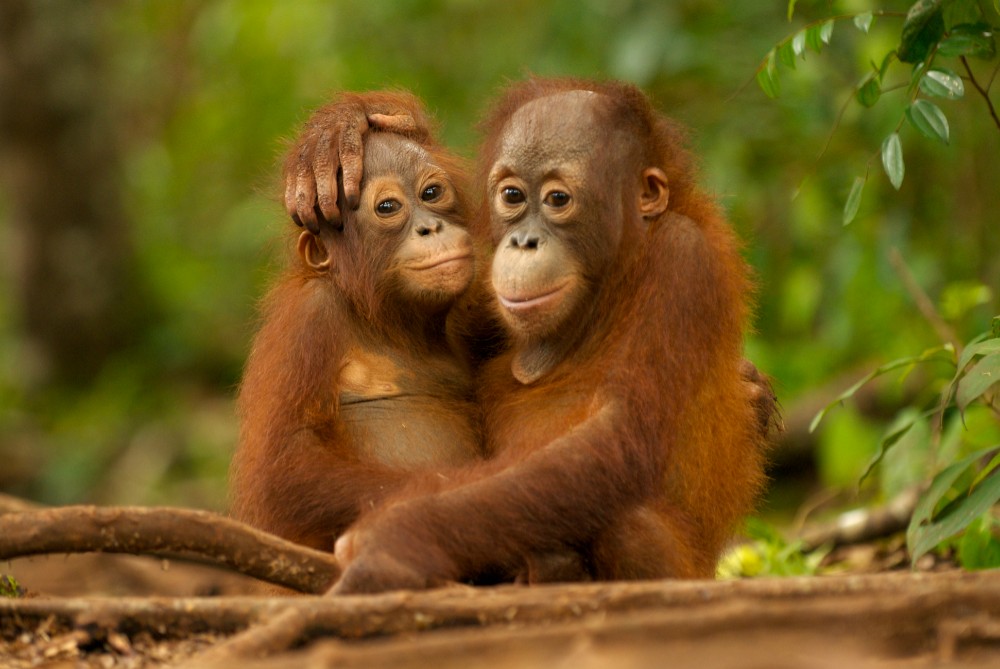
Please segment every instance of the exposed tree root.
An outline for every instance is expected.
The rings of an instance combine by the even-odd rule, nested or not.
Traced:
[[[471,658],[480,658],[485,666],[548,666],[582,652],[591,662],[566,666],[596,666],[601,653],[687,653],[731,645],[781,651],[779,643],[806,639],[805,652],[824,639],[824,653],[850,648],[865,657],[960,657],[965,648],[995,641],[1000,617],[1000,572],[939,574],[898,573],[860,576],[719,582],[645,582],[523,587],[461,588],[416,593],[404,592],[376,596],[194,599],[89,599],[0,601],[0,634],[49,622],[54,634],[98,627],[131,636],[147,633],[165,638],[210,632],[232,634],[258,622],[283,620],[292,624],[271,626],[272,637],[256,634],[254,644],[229,646],[227,653],[219,653],[224,644],[190,659],[191,667],[363,666],[367,667],[468,666]],[[779,659],[758,666],[839,666]],[[333,637],[290,656],[285,650],[320,637]],[[281,654],[270,661],[246,662],[270,654]]]
[[[0,515],[0,560],[40,554],[86,552],[125,553],[199,561],[230,569],[272,583],[306,593],[324,592],[339,576],[339,568],[332,555],[297,545],[220,515],[198,510],[167,508],[72,506]]]
[[[902,657],[925,653],[954,659],[959,643],[994,639],[1000,612],[1000,574],[951,574],[943,575],[898,574],[861,577],[730,582],[669,582],[495,589],[387,595],[381,598],[316,598],[295,602],[275,619],[187,661],[184,669],[219,669],[236,665],[270,668],[285,666],[346,667],[467,667],[472,658],[490,658],[483,664],[494,667],[551,666],[560,660],[567,666],[616,664],[631,653],[646,657],[637,666],[677,655],[677,648],[730,646],[729,665],[755,640],[760,666],[782,666],[791,641],[799,654],[809,653],[809,640],[827,654],[822,666],[855,666],[867,656]],[[299,653],[246,664],[266,654],[275,654],[321,635],[334,637]],[[359,636],[381,638],[364,644],[344,642]],[[799,659],[785,666],[819,666]],[[853,642],[830,645],[830,639],[847,637]],[[705,661],[705,650],[688,651]],[[432,629],[439,631],[414,637],[412,633]]]
[[[0,493],[0,515],[11,513],[16,513],[40,510],[46,507],[30,501],[2,493]]]
[[[446,589],[367,596],[152,598],[0,599],[0,654],[15,652],[19,668],[56,658],[79,659],[79,666],[105,666],[131,654],[130,666],[154,666],[168,660],[189,668],[210,669],[235,666],[269,669],[286,666],[392,668],[489,666],[493,669],[659,665],[667,657],[672,666],[874,667],[889,659],[894,667],[987,666],[1000,658],[1000,572],[951,572],[932,574],[909,573],[738,581],[672,581]],[[339,572],[331,555],[301,548],[212,513],[179,509],[72,507],[0,514],[0,559],[57,552],[98,551],[192,558],[307,592],[324,592]],[[841,536],[810,541],[852,541],[856,536],[840,528]],[[878,532],[885,522],[864,523]]]
[[[810,551],[824,545],[840,546],[861,543],[888,536],[906,529],[919,497],[919,490],[915,488],[903,492],[883,506],[859,509],[841,514],[830,523],[806,527],[800,535],[803,543],[803,550]]]

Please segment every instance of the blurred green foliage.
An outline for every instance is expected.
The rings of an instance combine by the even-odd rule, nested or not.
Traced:
[[[746,541],[736,546],[724,554],[717,568],[717,578],[724,579],[748,578],[768,576],[774,577],[813,576],[821,573],[821,564],[830,551],[824,547],[805,553],[801,542],[788,540],[772,526],[757,519],[749,519],[746,529]]]
[[[0,575],[0,598],[16,598],[23,595],[23,591],[16,580],[14,578],[7,575]]]
[[[996,475],[1000,445],[1000,390],[1000,316],[994,317],[990,330],[963,344],[940,314],[957,321],[968,310],[991,301],[993,293],[985,286],[960,282],[946,286],[937,309],[907,268],[904,260],[894,248],[890,258],[923,314],[944,342],[919,354],[881,365],[843,392],[812,420],[813,429],[830,408],[854,396],[867,382],[899,368],[938,362],[948,363],[949,373],[944,377],[931,376],[923,383],[925,389],[938,390],[940,397],[928,410],[917,400],[900,410],[860,478],[877,471],[883,493],[889,499],[915,488],[921,492],[905,535],[912,565],[930,550],[958,542],[958,561],[969,568],[1000,567],[1000,553],[996,549],[994,508],[1000,499],[1000,476]],[[999,132],[1000,120],[989,92],[1000,66],[991,66],[993,73],[977,76],[970,60],[992,61],[997,55],[996,35],[1000,22],[979,0],[916,0],[906,12],[867,11],[844,14],[813,22],[775,45],[758,67],[756,78],[761,90],[772,99],[780,94],[778,63],[793,70],[809,48],[819,54],[831,41],[836,23],[850,20],[859,31],[868,34],[877,16],[901,19],[898,44],[879,59],[871,61],[871,69],[855,87],[854,98],[864,108],[873,108],[885,92],[905,92],[898,104],[900,111],[896,126],[884,139],[879,153],[886,176],[897,191],[901,188],[906,170],[900,133],[905,121],[926,138],[949,144],[951,131],[947,116],[930,98],[962,100],[967,83],[978,95]],[[847,413],[828,430],[825,444],[871,444],[872,439],[855,437],[868,427]],[[857,466],[851,456],[858,448],[832,450],[820,448],[820,471],[832,479]],[[871,158],[863,176],[856,177],[844,207],[843,219],[845,226],[856,217],[871,167]],[[964,431],[953,429],[958,421],[987,413],[986,427]],[[886,88],[892,64],[901,64],[910,83]],[[969,454],[984,437],[994,445]],[[797,0],[788,0],[788,17],[792,18]],[[962,67],[964,78],[948,67]],[[836,453],[836,457],[823,459],[822,455]]]
[[[879,152],[884,170],[894,188],[899,191],[905,175],[905,161],[899,132],[906,122],[925,137],[949,144],[950,126],[947,116],[932,98],[954,101],[964,98],[967,80],[970,89],[980,96],[999,131],[1000,120],[989,93],[996,70],[980,83],[969,59],[993,60],[997,53],[996,34],[1000,24],[992,10],[978,0],[917,0],[905,12],[867,9],[835,15],[812,22],[785,38],[770,50],[757,69],[756,81],[766,95],[776,99],[780,93],[779,65],[794,70],[799,59],[804,59],[810,50],[819,53],[832,41],[835,26],[851,22],[861,33],[868,34],[877,18],[895,19],[901,24],[897,44],[870,62],[868,70],[855,86],[854,98],[862,107],[871,108],[881,99],[883,92],[896,93],[898,118],[895,128],[884,138]],[[859,209],[863,190],[871,171],[870,158],[863,175],[855,178],[845,204],[843,218],[845,225],[853,220]],[[788,0],[788,18],[792,19],[797,0]],[[962,76],[951,67],[963,70]]]
[[[1000,446],[1000,394],[1000,316],[994,318],[990,329],[965,344],[939,313],[954,321],[967,311],[992,301],[992,291],[985,285],[954,282],[943,290],[938,309],[926,295],[895,248],[889,258],[923,314],[944,342],[921,353],[879,366],[842,393],[813,419],[813,429],[832,406],[851,398],[866,383],[893,370],[931,363],[948,363],[948,374],[926,378],[923,389],[940,394],[930,409],[918,410],[923,404],[918,398],[899,412],[860,477],[862,481],[875,470],[880,476],[882,492],[890,498],[916,486],[923,490],[906,531],[911,563],[937,546],[960,537],[959,561],[972,567],[1000,566],[1000,555],[993,550],[994,507],[1000,499],[1000,476],[995,474]],[[831,41],[835,25],[850,20],[859,31],[868,35],[877,16],[901,19],[897,46],[871,62],[871,69],[855,87],[854,98],[864,108],[873,108],[884,92],[903,93],[897,104],[898,122],[882,142],[879,152],[886,177],[897,192],[904,182],[905,166],[900,132],[905,122],[925,137],[949,144],[951,128],[946,114],[930,98],[954,101],[964,98],[966,83],[979,95],[985,112],[1000,133],[1000,120],[989,92],[1000,66],[990,65],[991,73],[977,75],[970,60],[993,61],[997,54],[995,34],[1000,27],[1000,16],[978,0],[916,0],[905,13],[867,10],[814,21],[776,45],[757,68],[756,80],[762,91],[771,98],[779,97],[778,63],[793,70],[809,48],[819,54]],[[860,437],[868,427],[847,413],[830,427],[821,446],[834,442],[838,449],[820,448],[820,471],[833,483],[857,464],[857,444],[872,444],[873,439]],[[843,219],[845,226],[857,215],[872,159],[863,176],[855,178],[844,207]],[[966,416],[988,414],[988,423],[980,429],[951,430],[960,419],[967,429]],[[886,87],[897,62],[907,83]],[[994,445],[969,454],[984,437]],[[797,0],[788,0],[788,17],[792,18]],[[963,68],[963,77],[948,66]]]
[[[254,306],[272,277],[292,226],[281,207],[278,158],[309,112],[336,90],[406,87],[423,98],[439,120],[445,142],[469,156],[475,151],[477,117],[503,82],[530,74],[627,78],[646,89],[666,113],[691,127],[705,182],[725,206],[758,275],[758,317],[747,355],[774,378],[786,413],[794,413],[799,399],[846,374],[857,378],[875,365],[941,344],[887,258],[895,248],[963,342],[984,329],[999,309],[1000,237],[997,233],[1000,135],[976,100],[939,100],[951,123],[950,144],[906,142],[906,177],[898,193],[885,178],[869,180],[851,227],[842,227],[842,210],[860,166],[898,124],[897,109],[852,104],[860,73],[898,41],[900,25],[885,17],[867,32],[845,28],[781,79],[781,98],[771,101],[753,84],[757,64],[785,35],[835,12],[860,12],[876,8],[865,0],[799,1],[790,24],[785,1],[722,4],[703,0],[554,0],[550,2],[449,0],[298,1],[181,0],[155,3],[105,3],[98,23],[112,95],[98,103],[115,118],[126,167],[122,187],[154,319],[87,389],[52,388],[38,382],[8,289],[0,290],[0,474],[0,489],[54,502],[184,503],[217,508],[224,503],[225,467],[236,437],[231,399],[254,327]],[[878,445],[881,418],[857,416],[822,424],[818,460],[823,484],[851,488]],[[0,246],[13,247],[0,192]],[[896,0],[882,8],[905,13],[911,3]],[[988,76],[990,63],[975,65]]]

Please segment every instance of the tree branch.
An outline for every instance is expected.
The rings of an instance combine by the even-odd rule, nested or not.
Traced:
[[[90,552],[125,553],[194,560],[233,570],[272,583],[307,593],[323,593],[339,577],[340,569],[332,555],[292,543],[217,514],[198,510],[167,508],[72,506],[0,515],[0,560],[47,553]]]
[[[41,510],[45,508],[44,506],[18,497],[0,493],[0,515],[11,513],[16,513]]]
[[[975,77],[966,57],[961,55],[960,59],[968,75],[970,82],[977,91],[984,99],[988,107],[991,116],[998,129],[1000,129],[1000,119],[989,95],[988,90],[981,86]]]
[[[892,248],[889,253],[889,259],[890,263],[923,316],[934,329],[942,343],[951,344],[955,352],[960,352],[962,347],[960,342],[955,332],[938,313],[932,301],[915,278],[898,249]]]
[[[837,546],[856,544],[891,535],[906,528],[909,523],[919,497],[919,489],[910,489],[902,493],[883,506],[858,509],[841,514],[833,522],[813,527],[807,527],[800,535],[804,551],[812,551],[826,544]]]

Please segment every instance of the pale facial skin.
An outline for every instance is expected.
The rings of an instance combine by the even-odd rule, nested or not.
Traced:
[[[384,269],[386,279],[394,282],[401,296],[425,307],[448,306],[470,286],[474,271],[473,249],[469,233],[458,221],[457,194],[446,172],[431,161],[428,153],[417,144],[393,136],[375,133],[369,136],[366,147],[364,175],[357,216],[364,223],[359,231],[364,249],[388,246],[395,248]],[[335,243],[327,230],[319,241],[304,234],[300,240],[300,254],[314,269],[325,271],[337,263]],[[364,252],[347,250],[353,254]]]
[[[604,131],[599,119],[601,96],[589,91],[570,91],[528,102],[512,116],[501,136],[500,157],[490,169],[487,185],[495,250],[491,278],[501,313],[521,346],[512,366],[514,376],[526,384],[537,379],[560,360],[567,344],[563,323],[582,318],[610,263],[614,261],[623,233],[621,203],[601,201],[617,175],[604,174],[603,165],[595,150]],[[654,216],[666,209],[668,194],[665,175],[657,169],[651,184],[658,194]],[[642,198],[637,179],[636,194]]]

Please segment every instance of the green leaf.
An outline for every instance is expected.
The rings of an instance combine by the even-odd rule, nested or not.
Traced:
[[[937,413],[937,408],[921,413],[916,413],[908,418],[885,434],[880,443],[878,451],[868,463],[859,479],[859,484],[863,482],[869,475],[874,468],[884,457],[887,452],[894,446],[919,422],[927,419],[933,416]]]
[[[992,58],[996,52],[995,40],[992,29],[988,24],[982,23],[964,24],[956,26],[951,30],[949,36],[940,42],[938,50],[939,54],[946,57],[973,56],[985,58]]]
[[[757,83],[766,95],[771,98],[777,98],[780,91],[776,68],[776,51],[772,49],[767,56],[765,64],[761,66],[757,73],[756,78]]]
[[[961,411],[965,410],[969,404],[981,396],[995,384],[1000,382],[1000,353],[993,353],[982,358],[964,375],[958,385],[956,397],[956,404]]]
[[[799,56],[804,58],[806,47],[806,31],[802,30],[795,34],[792,40],[792,45],[795,55]]]
[[[993,336],[1000,339],[1000,316],[992,318],[991,324],[991,328]],[[996,1],[1000,2],[1000,0]]]
[[[948,385],[942,392],[942,406],[947,406],[955,394],[958,385],[964,376],[966,367],[976,356],[987,355],[1000,352],[1000,338],[987,339],[988,335],[984,333],[975,338],[965,346],[956,363],[956,371],[953,378]]]
[[[19,598],[24,595],[24,591],[15,579],[11,576],[4,574],[0,574],[0,598]]]
[[[896,190],[900,189],[905,173],[905,167],[899,135],[894,132],[885,139],[882,146],[881,154],[883,167],[893,186]]]
[[[860,205],[861,197],[867,178],[858,176],[854,181],[843,210],[843,225],[847,225],[853,221],[857,214]]]
[[[994,474],[985,480],[966,497],[941,518],[924,527],[919,527],[915,532],[915,540],[910,547],[912,563],[915,563],[917,559],[942,541],[965,529],[970,523],[990,509],[1000,498],[1000,475]]]
[[[822,35],[825,24],[817,24],[806,28],[805,34],[806,32],[805,40],[808,47],[817,53],[821,53],[823,42]]]
[[[957,363],[959,374],[964,370],[966,366],[975,356],[982,355],[987,355],[995,353],[1000,353],[1000,336],[993,338],[974,340],[964,349]]]
[[[873,22],[874,17],[872,12],[865,12],[854,17],[853,22],[858,29],[864,33],[868,33]]]
[[[994,454],[993,456],[985,466],[981,468],[980,472],[975,477],[969,487],[969,489],[977,486],[989,476],[990,476],[1000,463],[1000,454]]]
[[[873,107],[877,102],[881,95],[881,87],[877,78],[872,73],[856,91],[856,98],[860,104],[867,108]]]
[[[796,56],[791,39],[779,46],[777,51],[778,55],[778,59],[782,64],[794,70],[796,66]]]
[[[822,42],[828,45],[830,44],[835,24],[835,21],[831,19],[822,24],[820,31],[820,38]]]
[[[925,136],[932,139],[938,139],[945,144],[949,144],[949,124],[943,112],[935,104],[923,99],[917,99],[906,110],[906,116],[910,123],[920,131]]]
[[[920,81],[920,88],[929,95],[955,100],[962,98],[964,94],[964,84],[960,76],[953,71],[945,69],[930,69]]]
[[[960,566],[968,570],[1000,568],[1000,540],[993,533],[994,520],[992,513],[988,512],[970,523],[958,545],[957,555]]]
[[[888,53],[884,58],[881,65],[878,69],[879,73],[878,77],[880,81],[884,80],[887,71],[892,62],[898,58],[898,53],[894,50]]]
[[[922,525],[930,521],[933,513],[938,503],[951,488],[954,483],[965,471],[971,464],[996,452],[998,447],[993,446],[975,452],[958,461],[953,463],[937,474],[932,480],[926,492],[921,495],[914,509],[907,531],[907,544],[913,546],[917,529]]]
[[[860,388],[873,379],[886,373],[900,368],[938,360],[951,360],[951,346],[943,345],[926,350],[918,356],[910,356],[892,361],[881,366],[866,375],[839,395],[825,407],[814,416],[809,428],[809,433],[813,432],[826,414],[834,407],[853,396]]]
[[[942,4],[943,16],[946,25],[946,29],[950,30],[956,26],[963,24],[970,24],[978,22],[982,18],[982,13],[979,6],[978,0],[948,0]]]
[[[789,0],[787,8],[787,15],[788,21],[791,21],[793,17],[795,7],[797,3],[797,0]]]
[[[914,564],[929,548],[917,554],[915,547],[923,531],[923,526],[931,521],[932,515],[938,503],[951,488],[954,483],[965,471],[969,466],[983,458],[994,453],[999,446],[992,446],[969,455],[961,460],[950,465],[935,476],[926,492],[920,497],[912,515],[907,531],[907,544],[911,552],[911,559]],[[938,542],[934,542],[929,545],[933,547]]]
[[[940,41],[944,34],[945,28],[941,6],[941,0],[920,0],[911,6],[902,29],[900,43],[897,49],[899,60],[908,63],[915,63],[923,61],[930,52],[934,45]]]
[[[916,97],[915,93],[919,86],[926,72],[926,63],[922,61],[914,65],[911,70],[910,81],[907,90],[907,95],[913,99]]]

